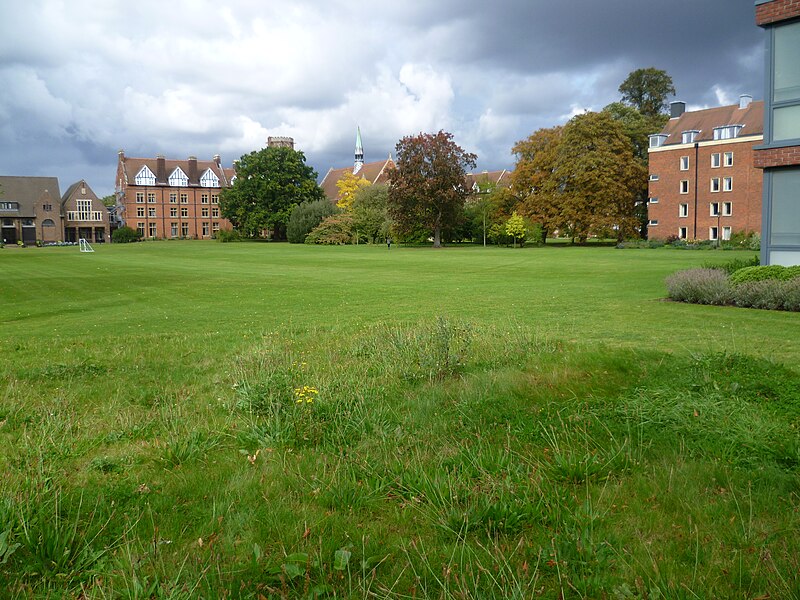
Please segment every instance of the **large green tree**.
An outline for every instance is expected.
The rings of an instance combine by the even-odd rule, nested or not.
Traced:
[[[351,210],[355,232],[358,237],[372,243],[382,241],[389,235],[390,223],[387,211],[388,195],[388,184],[375,184],[359,188],[355,193]]]
[[[228,219],[239,232],[248,237],[258,237],[269,231],[275,240],[284,240],[286,236],[286,227],[293,208],[303,202],[310,202],[324,198],[324,193],[316,182],[317,174],[314,169],[306,164],[304,154],[291,148],[279,147],[268,147],[242,156],[236,167],[236,178],[232,187],[221,190],[220,207],[222,216]]]
[[[390,174],[390,183],[388,199],[388,210],[397,232],[403,235],[413,235],[421,229],[433,237],[433,247],[440,247],[443,231],[454,228],[462,214],[465,201],[470,192],[465,185],[466,169],[475,169],[477,156],[467,152],[454,142],[452,134],[442,131],[435,134],[422,133],[415,136],[407,136],[401,139],[396,146],[396,167]]]
[[[667,98],[676,93],[672,78],[666,71],[650,67],[636,70],[630,73],[619,87],[623,102],[635,108],[645,116],[654,116],[665,111],[668,105]]]

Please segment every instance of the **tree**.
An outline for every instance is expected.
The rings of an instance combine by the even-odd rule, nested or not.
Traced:
[[[546,243],[546,236],[563,225],[561,204],[562,198],[560,186],[554,175],[558,160],[563,127],[558,127],[537,130],[525,140],[517,142],[512,150],[517,157],[517,162],[512,177],[512,187],[522,200],[522,211],[533,221],[541,226],[541,243]]]
[[[108,208],[114,207],[116,204],[116,197],[113,193],[100,199],[101,203]]]
[[[370,243],[375,243],[379,240],[385,239],[389,234],[390,222],[387,211],[388,189],[387,184],[376,184],[360,188],[354,196],[352,208],[350,212],[353,218],[353,225],[357,236],[361,239],[365,239]]]
[[[336,186],[338,191],[337,204],[341,209],[350,210],[356,194],[361,188],[372,185],[362,176],[349,172],[336,182]]]
[[[433,247],[441,247],[442,232],[455,226],[462,213],[465,200],[470,193],[465,184],[465,173],[468,168],[475,168],[477,156],[465,151],[453,141],[453,135],[442,130],[435,134],[421,134],[402,138],[396,146],[396,168],[389,174],[390,181],[388,211],[399,234],[412,234],[421,228],[433,236]]]
[[[512,237],[514,247],[516,247],[516,238],[523,238],[525,234],[525,222],[522,216],[518,215],[515,210],[506,222],[505,227],[506,233]]]
[[[635,210],[638,187],[647,170],[635,159],[630,142],[621,123],[615,120],[607,113],[590,113],[577,115],[566,124],[559,144],[553,176],[560,198],[560,218],[573,236],[583,243],[591,232],[597,235],[607,235],[613,232],[620,241],[636,232],[638,223]]]
[[[222,216],[228,219],[238,231],[249,237],[258,237],[268,231],[272,232],[273,239],[285,239],[286,227],[293,207],[301,203],[324,199],[324,194],[316,182],[317,174],[313,168],[305,164],[305,157],[303,153],[287,147],[268,147],[242,156],[236,167],[236,178],[232,187],[221,190],[220,199],[220,208]]]
[[[323,199],[302,203],[293,207],[287,226],[287,238],[290,243],[304,243],[307,235],[327,217],[339,212],[339,209],[333,205],[327,197]]]
[[[619,87],[623,102],[635,108],[645,116],[656,116],[667,109],[667,97],[676,93],[672,78],[663,70],[652,67],[634,70]]]

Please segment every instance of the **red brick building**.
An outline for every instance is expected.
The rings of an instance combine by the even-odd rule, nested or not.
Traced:
[[[684,102],[672,102],[672,117],[661,132],[650,136],[649,163],[648,239],[666,239],[673,236],[691,240],[708,240],[729,239],[734,232],[761,232],[762,172],[754,166],[753,148],[763,141],[763,102],[752,102],[751,96],[741,96],[739,104],[703,110],[686,112]]]
[[[219,154],[209,161],[198,161],[194,156],[184,160],[167,159],[161,155],[154,158],[130,158],[120,150],[116,181],[118,204],[122,207],[121,218],[127,226],[138,230],[144,238],[177,238],[208,239],[221,229],[231,229],[231,223],[220,216],[219,197],[221,189],[230,186],[235,176],[233,169],[222,168]]]

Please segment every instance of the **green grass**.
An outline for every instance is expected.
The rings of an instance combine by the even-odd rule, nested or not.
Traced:
[[[97,247],[92,255],[69,248],[0,250],[0,587],[8,598],[558,598],[800,598],[800,340],[797,314],[666,303],[663,279],[676,270],[745,255],[727,252],[562,247],[530,249],[342,247],[166,242]]]

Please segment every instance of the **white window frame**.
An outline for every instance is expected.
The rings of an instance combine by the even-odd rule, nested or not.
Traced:
[[[709,227],[709,240],[712,241],[716,241],[718,238],[718,231],[716,226],[713,226]]]
[[[721,157],[720,153],[712,153],[711,156],[711,168],[720,168],[721,166]]]
[[[169,177],[168,182],[169,186],[174,187],[188,187],[188,177],[182,169],[178,165]]]
[[[729,151],[724,153],[724,157],[723,162],[724,167],[731,167],[733,166],[733,162],[734,154],[732,151]]]
[[[688,203],[683,203],[679,204],[679,218],[684,218],[688,217]]]
[[[731,226],[723,226],[722,229],[722,240],[725,241],[729,241],[731,238],[732,230]]]
[[[649,181],[659,181],[659,175],[655,174],[650,174],[649,179]]]
[[[154,174],[145,164],[139,171],[134,178],[135,185],[148,186],[155,186],[156,182],[156,178]]]
[[[648,226],[658,226],[659,221],[656,219],[650,219],[648,222]]]
[[[150,223],[148,233],[150,238],[156,238],[157,236],[157,223]]]
[[[728,201],[722,203],[722,216],[732,216],[732,202]]]
[[[200,186],[204,188],[216,188],[220,187],[220,180],[211,168],[208,168],[202,175],[200,179]]]
[[[681,180],[680,183],[680,194],[688,194],[689,192],[689,181],[687,180]]]
[[[658,204],[659,202],[659,198],[657,197],[650,197],[648,201],[649,201],[649,204]]]
[[[713,202],[709,203],[709,215],[713,217],[721,216],[720,215],[720,203],[718,202]]]
[[[686,156],[681,156],[680,159],[679,167],[681,171],[688,171],[689,169],[689,157],[688,155]]]
[[[679,227],[678,230],[678,238],[681,239],[687,239],[687,231],[688,231],[687,227]]]
[[[724,178],[723,179],[723,184],[722,186],[723,192],[731,192],[733,189],[733,184],[732,177],[726,177]]]
[[[710,192],[712,193],[716,193],[720,191],[720,179],[718,178],[711,178],[710,183]]]

